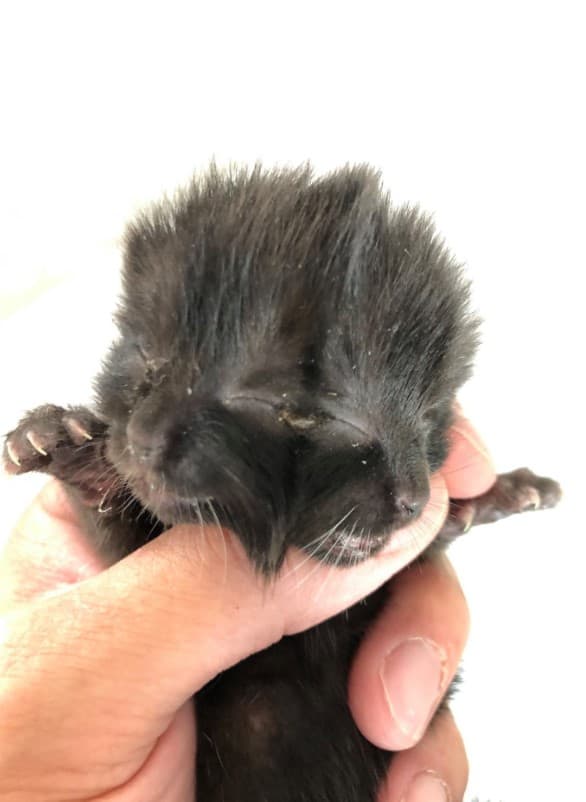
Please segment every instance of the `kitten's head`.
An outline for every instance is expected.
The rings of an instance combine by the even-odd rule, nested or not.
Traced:
[[[467,318],[467,290],[426,220],[408,210],[392,214],[372,172],[347,170],[311,184],[308,172],[244,173],[221,180],[216,173],[171,204],[158,207],[128,229],[123,296],[118,317],[121,339],[113,346],[97,383],[99,410],[109,424],[109,457],[141,503],[165,524],[216,520],[237,532],[254,563],[265,572],[277,570],[288,545],[296,545],[317,558],[344,564],[364,559],[381,548],[396,529],[418,517],[429,496],[429,476],[444,461],[454,393],[466,376],[474,346],[473,324]]]

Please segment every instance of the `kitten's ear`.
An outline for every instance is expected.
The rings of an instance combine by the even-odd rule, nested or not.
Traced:
[[[153,262],[154,258],[158,262],[160,267],[167,247],[173,247],[172,240],[165,231],[161,214],[157,209],[153,208],[149,213],[145,212],[139,213],[133,221],[127,225],[123,238],[123,278],[128,288],[132,288],[132,281],[152,272],[158,266]]]
[[[307,206],[314,207],[326,219],[330,219],[332,223],[337,223],[337,230],[339,234],[340,220],[347,215],[353,215],[361,205],[375,199],[380,203],[381,183],[381,175],[366,164],[350,167],[342,168],[314,181],[303,194],[306,199]]]

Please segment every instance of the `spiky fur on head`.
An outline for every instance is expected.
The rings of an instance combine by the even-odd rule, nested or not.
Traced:
[[[100,411],[110,425],[109,455],[145,506],[167,524],[213,514],[238,533],[255,563],[265,571],[275,571],[290,543],[312,550],[319,557],[343,562],[367,556],[383,544],[395,528],[420,510],[427,498],[429,474],[443,462],[455,391],[468,376],[476,342],[476,321],[469,311],[468,286],[427,217],[412,207],[392,208],[376,173],[367,167],[345,168],[317,179],[309,168],[264,170],[260,167],[222,172],[213,166],[181,192],[138,216],[126,232],[122,299],[118,315],[120,338],[113,346],[97,384]]]

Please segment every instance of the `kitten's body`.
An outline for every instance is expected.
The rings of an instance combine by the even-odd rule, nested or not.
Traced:
[[[293,545],[341,567],[366,558],[384,546],[394,530],[417,517],[427,501],[429,476],[445,459],[455,391],[468,376],[475,345],[476,322],[468,308],[468,287],[427,219],[411,208],[392,210],[371,170],[356,167],[315,181],[308,169],[222,175],[213,170],[182,193],[138,218],[127,232],[122,303],[118,316],[120,333],[97,380],[97,416],[82,409],[41,408],[28,416],[8,439],[4,459],[13,472],[43,469],[65,480],[83,504],[103,544],[120,557],[178,521],[217,521],[237,532],[255,565],[268,575],[279,569],[286,549]],[[361,634],[386,597],[384,588],[347,612],[306,633],[286,639],[217,677],[198,697],[198,802],[372,802],[390,756],[366,742],[354,725],[346,705],[347,669]],[[548,505],[557,499],[557,488],[522,471],[504,479],[480,501],[454,506],[444,534],[530,506]]]

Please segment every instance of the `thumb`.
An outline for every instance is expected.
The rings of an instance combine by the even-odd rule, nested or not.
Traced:
[[[110,751],[113,736],[122,753],[130,742],[136,758],[139,738],[144,752],[167,727],[177,710],[203,685],[222,670],[288,634],[308,628],[338,612],[369,593],[412,560],[430,542],[442,521],[446,505],[445,486],[439,477],[434,477],[430,502],[425,514],[410,527],[395,534],[387,551],[353,569],[337,570],[308,561],[300,554],[291,554],[278,578],[270,582],[255,573],[238,539],[231,532],[211,527],[177,526],[110,568],[13,607],[4,617],[4,645],[0,655],[0,675],[9,681],[0,723],[12,726],[13,738],[5,757],[37,753],[33,742],[39,732],[52,733],[51,750],[63,741],[99,759],[94,742],[97,733],[108,732],[103,749]]]

